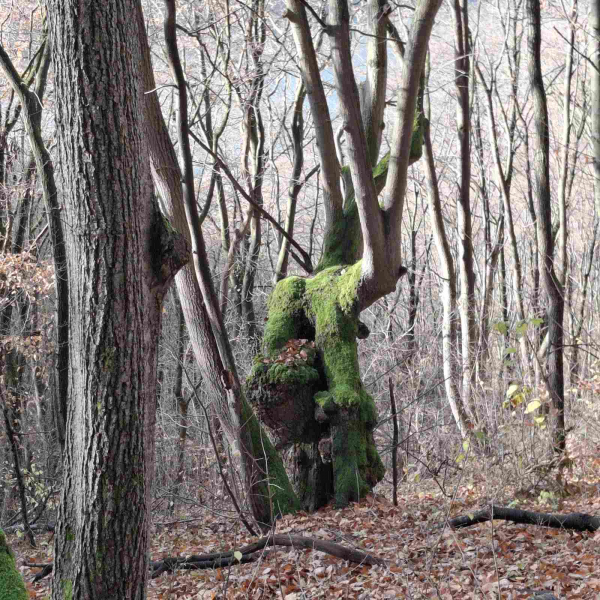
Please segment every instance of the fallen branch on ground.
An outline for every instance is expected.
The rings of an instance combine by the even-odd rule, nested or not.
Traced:
[[[151,577],[155,578],[165,572],[170,572],[180,569],[210,569],[219,568],[252,562],[258,558],[254,554],[268,546],[280,546],[311,549],[323,552],[351,562],[369,565],[385,565],[385,560],[367,552],[352,548],[348,548],[334,542],[295,535],[277,534],[276,535],[263,537],[257,541],[242,548],[229,551],[183,557],[168,557],[158,561],[152,561],[150,566],[152,570]],[[41,572],[34,577],[33,582],[41,580],[52,572],[52,564],[24,563],[24,566],[42,568]]]
[[[467,515],[454,518],[447,521],[452,530],[467,527],[492,520],[503,520],[521,524],[526,524],[554,528],[594,532],[600,529],[600,518],[584,513],[572,513],[563,515],[559,514],[542,513],[504,507],[493,506]]]

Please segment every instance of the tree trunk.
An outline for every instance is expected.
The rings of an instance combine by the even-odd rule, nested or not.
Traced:
[[[548,331],[547,384],[552,406],[552,441],[554,452],[563,453],[565,448],[564,388],[563,356],[564,352],[563,343],[564,296],[563,287],[554,270],[554,243],[551,218],[552,214],[549,167],[549,125],[547,103],[541,67],[541,13],[539,0],[527,0],[529,64],[529,74],[534,110],[534,172],[537,207],[541,276],[548,300]]]
[[[191,343],[198,366],[214,400],[214,406],[229,443],[240,452],[244,478],[249,484],[250,499],[255,518],[262,523],[269,522],[276,516],[271,510],[274,506],[278,513],[284,514],[299,509],[299,504],[285,471],[282,461],[254,416],[243,395],[228,338],[219,317],[219,308],[210,287],[210,273],[202,236],[197,221],[187,220],[181,183],[182,176],[177,157],[162,115],[158,99],[141,5],[137,2],[136,11],[142,46],[142,60],[140,67],[144,85],[144,125],[154,182],[160,197],[161,209],[173,226],[191,240],[191,227],[195,225],[197,229],[194,233],[198,250],[194,257],[194,265],[188,264],[177,275],[175,279]]]
[[[190,257],[185,239],[166,227],[155,201],[144,139],[142,86],[138,76],[141,54],[137,20],[130,17],[137,9],[135,0],[83,3],[77,0],[51,0],[48,4],[55,70],[56,94],[65,101],[58,103],[56,116],[62,172],[70,288],[70,390],[63,488],[56,535],[53,598],[59,600],[122,598],[145,599],[148,570],[148,534],[154,461],[157,341],[160,335],[161,302],[175,273]]]
[[[386,87],[385,61],[370,60],[361,98],[354,74],[350,48],[350,14],[347,0],[330,0],[326,32],[330,37],[332,57],[349,166],[340,173],[331,121],[304,4],[298,0],[287,0],[285,17],[290,20],[315,127],[324,186],[326,225],[323,254],[313,278],[288,277],[277,284],[269,302],[269,314],[264,337],[264,355],[257,360],[247,387],[259,411],[279,435],[281,444],[297,443],[318,444],[317,451],[323,464],[333,463],[333,493],[338,507],[362,497],[384,476],[384,468],[374,444],[373,431],[377,418],[374,401],[364,390],[359,372],[357,339],[369,333],[359,319],[360,312],[391,291],[407,269],[401,265],[401,225],[408,166],[421,156],[422,117],[414,113],[430,35],[440,0],[421,1],[414,15],[397,99],[397,120],[392,139],[392,151],[377,164]],[[369,6],[369,25],[372,35],[370,55],[381,57],[386,51],[384,29],[389,13],[384,3],[372,1]],[[340,177],[347,183],[342,198]],[[386,188],[381,204],[377,197]],[[316,454],[313,447],[305,455]]]
[[[438,183],[435,169],[429,122],[427,119],[424,125],[424,143],[426,162],[427,181],[431,203],[430,212],[433,234],[438,253],[441,281],[441,295],[443,311],[442,338],[442,345],[444,380],[446,395],[456,424],[463,438],[467,438],[473,425],[466,412],[460,392],[458,380],[458,366],[456,362],[456,283],[454,262],[448,241],[445,229]]]
[[[455,84],[457,91],[457,126],[460,151],[460,167],[459,196],[457,205],[459,248],[459,259],[460,294],[459,309],[461,328],[462,389],[463,402],[475,422],[479,421],[476,405],[472,398],[472,385],[475,373],[474,361],[476,334],[475,307],[475,280],[470,197],[471,175],[471,130],[470,121],[471,117],[469,97],[470,63],[470,52],[468,18],[468,0],[454,0],[455,40]]]
[[[591,46],[590,56],[594,66],[591,70],[592,103],[591,108],[591,137],[593,154],[592,159],[593,163],[594,183],[594,193],[596,209],[597,214],[600,214],[600,0],[590,0],[590,10],[589,21],[591,32],[590,40]]]

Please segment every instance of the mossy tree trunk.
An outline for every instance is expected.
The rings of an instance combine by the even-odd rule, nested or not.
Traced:
[[[324,252],[312,278],[288,277],[278,283],[271,297],[264,341],[264,355],[258,356],[247,387],[249,399],[283,446],[293,443],[302,445],[296,457],[298,490],[306,509],[316,509],[332,496],[339,507],[366,495],[383,477],[385,470],[374,443],[373,431],[377,421],[376,404],[364,388],[360,376],[357,340],[369,334],[359,319],[361,311],[393,290],[406,269],[401,264],[401,220],[408,165],[421,155],[421,115],[414,113],[432,24],[441,2],[437,0],[423,0],[416,9],[402,68],[402,80],[397,101],[397,123],[392,137],[391,152],[379,161],[387,78],[386,29],[391,27],[389,6],[381,0],[370,0],[368,8],[368,74],[359,91],[353,72],[350,48],[350,20],[347,0],[329,0],[329,23],[321,23],[330,38],[333,64],[349,162],[347,168],[337,162],[333,132],[304,3],[299,0],[287,0],[285,17],[290,20],[318,140],[326,217]]]
[[[0,529],[0,597],[4,600],[26,600],[29,596],[23,578],[16,566],[14,555],[7,542],[4,532]]]

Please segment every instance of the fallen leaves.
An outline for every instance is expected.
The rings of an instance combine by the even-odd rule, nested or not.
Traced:
[[[497,520],[454,531],[443,525],[447,519],[458,515],[474,513],[483,502],[473,485],[458,486],[452,501],[436,493],[431,482],[424,481],[417,486],[404,486],[400,505],[396,508],[381,492],[343,510],[327,507],[311,515],[300,513],[278,519],[276,533],[312,537],[373,553],[387,560],[385,565],[352,564],[325,553],[305,548],[263,548],[257,562],[204,571],[178,571],[150,581],[148,598],[152,600],[181,599],[257,599],[276,598],[284,600],[324,599],[381,600],[394,598],[427,599],[484,599],[523,600],[531,597],[530,590],[551,591],[559,598],[574,600],[594,600],[600,597],[600,554],[598,547],[599,533],[582,533],[515,524]],[[181,516],[183,521],[157,526],[152,537],[151,554],[154,560],[168,556],[237,550],[257,540],[248,537],[237,522],[206,513]],[[586,486],[580,484],[581,494],[562,501],[561,512],[582,511],[598,514],[600,506],[599,498],[590,496]],[[44,598],[49,592],[50,580],[46,579],[29,588],[32,598]],[[35,556],[23,543],[11,540],[21,561]],[[532,502],[519,507],[535,510],[548,509]],[[45,559],[37,552],[35,560],[43,562],[51,557]]]

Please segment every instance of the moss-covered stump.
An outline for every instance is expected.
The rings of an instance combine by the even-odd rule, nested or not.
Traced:
[[[269,299],[269,312],[264,338],[264,356],[259,357],[247,386],[257,392],[249,395],[266,423],[274,425],[295,441],[313,444],[318,433],[321,467],[312,451],[305,454],[315,462],[303,470],[312,481],[305,481],[298,487],[304,503],[316,507],[322,504],[315,498],[307,500],[307,492],[326,475],[328,461],[333,464],[333,493],[337,506],[346,506],[348,502],[363,497],[383,477],[385,470],[376,449],[372,434],[377,418],[374,401],[363,387],[359,371],[357,337],[364,337],[364,329],[360,325],[355,292],[362,272],[359,262],[351,266],[338,266],[326,268],[310,279],[290,277],[279,282]],[[314,340],[315,357],[306,356],[304,365],[298,364],[298,341],[305,347],[307,340]],[[294,370],[301,368],[312,368],[310,378],[306,371],[301,375]],[[290,345],[296,358],[287,356]],[[312,423],[307,406],[311,411],[317,424]],[[312,397],[312,406],[306,399],[309,392]],[[298,424],[289,424],[290,419],[298,419]]]
[[[0,529],[0,600],[26,600],[29,596],[22,577],[16,567],[14,556],[7,542],[4,532]]]
[[[321,387],[321,377],[314,365],[316,356],[313,342],[303,339],[288,340],[278,357],[271,359],[260,356],[255,359],[255,364],[246,384],[246,396],[263,423],[270,429],[278,447],[284,447],[295,443],[316,442],[322,437],[323,427],[315,418],[315,408],[313,396]]]

